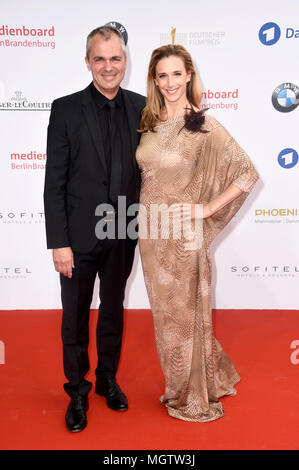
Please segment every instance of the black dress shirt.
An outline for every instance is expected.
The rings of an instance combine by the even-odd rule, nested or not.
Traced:
[[[114,99],[116,105],[115,110],[115,129],[115,135],[113,139],[114,150],[121,160],[122,165],[121,178],[121,186],[118,194],[127,197],[127,206],[135,200],[136,180],[135,169],[133,168],[130,131],[123,98],[121,88],[119,88],[118,92]],[[92,95],[95,103],[99,120],[100,130],[103,140],[106,160],[108,181],[110,187],[111,169],[111,154],[112,154],[109,122],[110,116],[110,109],[108,103],[110,100],[95,88],[94,84],[92,82],[91,87]]]

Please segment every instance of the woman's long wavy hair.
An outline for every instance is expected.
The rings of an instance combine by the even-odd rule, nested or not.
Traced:
[[[149,65],[147,81],[147,103],[142,113],[139,132],[154,131],[154,127],[160,119],[161,112],[165,105],[163,96],[160,92],[158,86],[155,85],[154,79],[156,75],[156,66],[161,59],[172,56],[180,57],[183,61],[185,66],[186,72],[191,74],[190,80],[187,84],[186,91],[188,102],[195,107],[199,109],[202,95],[198,77],[190,53],[181,45],[166,45],[158,48],[153,51]]]

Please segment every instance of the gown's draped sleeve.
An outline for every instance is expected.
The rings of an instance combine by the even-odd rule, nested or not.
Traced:
[[[249,157],[241,147],[222,125],[215,120],[209,119],[209,128],[202,147],[198,161],[199,174],[204,176],[200,186],[199,203],[206,204],[213,200],[227,189],[232,184],[239,188],[243,191],[243,193],[212,216],[204,220],[204,230],[206,241],[211,242],[218,233],[222,230],[241,207],[258,178],[258,175]]]

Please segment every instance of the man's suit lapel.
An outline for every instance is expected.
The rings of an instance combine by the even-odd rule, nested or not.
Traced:
[[[93,141],[99,158],[101,163],[107,173],[107,171],[104,145],[102,139],[98,117],[96,109],[91,93],[90,89],[90,85],[83,91],[82,102],[82,107],[84,116]]]

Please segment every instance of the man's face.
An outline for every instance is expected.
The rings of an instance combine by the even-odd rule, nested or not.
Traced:
[[[88,70],[92,73],[94,86],[105,96],[111,100],[117,93],[120,84],[124,77],[126,66],[126,58],[122,49],[120,39],[116,34],[112,34],[110,38],[106,40],[98,34],[91,39],[89,51],[89,58],[85,58]]]

